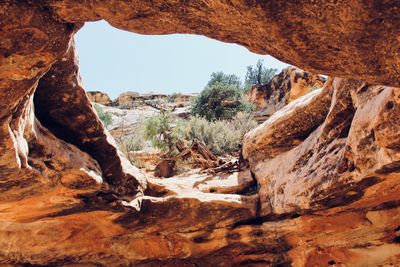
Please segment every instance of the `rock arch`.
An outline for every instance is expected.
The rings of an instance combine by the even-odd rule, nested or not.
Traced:
[[[8,0],[0,2],[0,191],[0,263],[12,264],[157,265],[183,266],[188,265],[290,265],[299,266],[335,264],[358,265],[399,264],[398,223],[400,216],[398,174],[400,164],[399,111],[399,87],[400,75],[399,3],[395,1],[295,1],[221,1],[213,0],[191,1],[79,1],[65,0],[17,1]],[[104,19],[117,28],[147,34],[189,33],[202,34],[222,41],[238,43],[257,53],[268,53],[282,60],[308,70],[332,76],[322,89],[295,101],[258,128],[248,134],[244,142],[244,156],[249,162],[251,171],[261,185],[260,192],[249,196],[233,191],[229,194],[207,193],[207,183],[204,190],[194,189],[195,176],[171,181],[147,181],[142,174],[123,159],[92,110],[79,82],[79,73],[73,47],[73,35],[85,22]],[[164,191],[161,197],[150,196],[149,192]],[[228,181],[239,182],[238,174]],[[181,184],[178,191],[172,182]]]

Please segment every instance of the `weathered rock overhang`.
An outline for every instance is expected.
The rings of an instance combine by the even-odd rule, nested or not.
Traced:
[[[85,265],[168,265],[173,266],[196,265],[314,265],[341,264],[352,266],[399,264],[400,187],[398,182],[400,165],[399,106],[399,87],[400,75],[399,3],[395,1],[312,1],[300,4],[296,1],[137,1],[13,1],[0,2],[0,191],[0,262],[7,264],[65,265],[78,263]],[[123,158],[94,112],[79,81],[78,65],[73,46],[73,36],[83,23],[103,19],[119,29],[146,34],[192,33],[242,45],[257,53],[268,54],[309,71],[333,76],[322,89],[295,101],[272,116],[267,122],[248,134],[244,142],[244,157],[249,163],[249,170],[229,177],[183,177],[165,181],[146,180],[143,175]],[[247,196],[242,186],[254,176],[261,190]],[[227,191],[225,181],[233,182],[232,188]]]

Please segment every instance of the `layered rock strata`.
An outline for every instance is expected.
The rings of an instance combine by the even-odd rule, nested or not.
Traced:
[[[159,266],[266,266],[270,265],[317,266],[361,266],[398,265],[400,261],[399,126],[400,89],[392,86],[399,86],[399,4],[395,1],[312,1],[300,4],[296,1],[121,1],[6,1],[0,3],[0,261],[4,265]],[[104,19],[116,27],[134,32],[150,34],[193,33],[243,45],[256,52],[266,53],[310,71],[339,77],[326,82],[324,87],[294,101],[274,114],[264,123],[245,136],[243,153],[248,169],[229,175],[190,175],[163,180],[146,178],[123,158],[93,110],[81,86],[72,41],[73,35],[85,22]]]

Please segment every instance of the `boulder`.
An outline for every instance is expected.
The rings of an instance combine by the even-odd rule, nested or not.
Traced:
[[[90,101],[101,104],[106,106],[110,106],[112,103],[112,102],[108,95],[105,93],[98,91],[88,91],[86,93]]]
[[[133,103],[135,98],[140,96],[140,94],[136,92],[128,91],[129,92],[125,92],[119,95],[118,97],[115,101],[116,106],[125,106],[129,105]]]
[[[176,162],[175,160],[163,160],[157,164],[154,171],[154,176],[157,177],[161,177],[168,178],[174,176],[175,172],[175,168]]]

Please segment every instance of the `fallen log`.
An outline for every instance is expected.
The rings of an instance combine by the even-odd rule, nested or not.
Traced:
[[[227,173],[231,173],[239,171],[239,160],[235,159],[233,159],[221,165],[214,168],[204,170],[208,174],[214,174],[222,172]]]
[[[238,168],[238,160],[234,159],[227,162],[215,155],[202,143],[195,141],[188,147],[182,142],[178,142],[177,147],[178,151],[180,151],[178,155],[171,157],[168,155],[162,157],[162,161],[157,165],[155,175],[158,177],[171,177],[175,170],[176,164],[174,164],[178,162],[183,163],[189,165],[193,168],[200,168],[204,171],[212,173],[223,172],[235,172]]]

